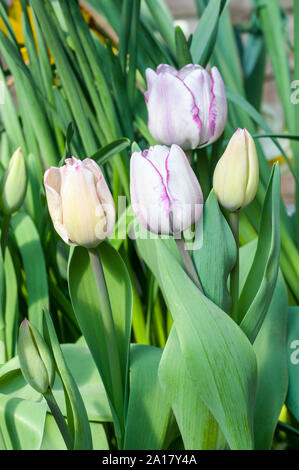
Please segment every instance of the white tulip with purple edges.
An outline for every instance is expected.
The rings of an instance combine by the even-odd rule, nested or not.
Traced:
[[[114,201],[103,175],[98,165],[91,159],[87,158],[82,161],[73,157],[65,160],[65,165],[59,168],[51,167],[45,172],[44,181],[48,206],[54,227],[63,240],[70,245],[80,245],[88,248],[92,248],[96,246],[105,239],[109,237],[113,231],[115,223],[115,208]]]
[[[179,70],[165,64],[160,64],[156,71],[149,68],[146,70],[147,90],[144,94],[148,111],[148,127],[152,135],[159,144],[169,145],[176,144],[186,150],[207,146],[219,138],[225,127],[227,116],[227,103],[224,84],[217,67],[212,67],[210,74],[202,66],[190,64]]]
[[[202,213],[203,205],[203,197],[200,185],[183,150],[177,144],[170,147],[157,145],[142,152],[134,152],[131,158],[131,179],[130,186],[132,207],[141,224],[151,232],[161,234],[177,234],[185,230],[198,221]]]

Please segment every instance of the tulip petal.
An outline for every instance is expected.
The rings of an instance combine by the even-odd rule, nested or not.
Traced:
[[[204,70],[202,66],[195,64],[188,64],[179,70],[177,74],[181,79],[185,80],[186,77],[191,73],[198,70]]]
[[[167,189],[171,202],[172,208],[174,232],[180,232],[186,229],[198,221],[202,213],[203,205],[203,197],[200,185],[193,171],[183,150],[178,145],[172,145],[169,154],[165,163],[167,174]]]
[[[148,124],[149,129],[152,135],[158,142],[162,142],[166,145],[170,145],[174,143],[186,149],[196,148],[199,144],[201,129],[201,123],[198,114],[198,108],[191,90],[185,84],[183,80],[171,73],[158,73],[152,85],[151,92],[147,95],[148,100],[147,104],[149,117]]]
[[[259,167],[258,158],[254,141],[252,137],[248,131],[245,128],[244,131],[246,142],[249,161],[248,163],[249,167],[249,172],[246,189],[246,193],[245,198],[247,202],[253,200],[256,194],[259,182]]]
[[[51,167],[45,172],[44,179],[44,183],[46,194],[48,207],[49,211],[54,227],[57,232],[66,243],[69,243],[69,238],[66,230],[64,226],[63,227],[62,205],[60,193],[61,189],[61,169],[55,167]]]
[[[227,103],[225,89],[223,81],[217,67],[213,67],[211,70],[212,86],[211,90],[212,94],[212,99],[210,105],[209,112],[209,116],[210,136],[209,143],[211,143],[218,139],[224,130],[226,122],[227,116]]]
[[[144,227],[152,232],[156,233],[169,234],[170,230],[169,213],[170,215],[170,202],[164,182],[161,174],[154,164],[140,152],[134,152],[131,158],[131,176],[130,185],[132,206],[136,215]]]
[[[96,192],[95,178],[93,172],[86,168],[81,160],[77,160],[62,167],[61,197],[62,203],[63,223],[68,233],[70,240],[74,243],[89,248],[97,245],[99,240],[98,232],[102,232],[103,228],[106,224],[103,221],[105,215],[101,207],[101,203]],[[101,230],[97,229],[99,225]]]
[[[211,134],[211,130],[210,125],[211,121],[209,118],[211,101],[213,97],[212,92],[212,81],[210,76],[206,70],[202,68],[195,68],[185,77],[184,82],[192,91],[196,101],[196,104],[199,110],[199,116],[202,123],[202,127],[200,139],[200,146],[203,146],[207,144],[210,138]]]
[[[96,184],[96,189],[99,200],[101,203],[98,209],[98,215],[101,216],[101,209],[103,209],[105,215],[107,227],[106,228],[105,238],[109,238],[114,230],[115,225],[116,213],[114,201],[112,195],[103,175],[102,171],[95,161],[89,158],[87,158],[81,163],[93,173],[95,178]],[[101,230],[98,231],[101,233]]]

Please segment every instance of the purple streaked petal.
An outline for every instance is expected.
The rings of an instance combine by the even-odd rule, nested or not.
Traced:
[[[189,227],[198,220],[202,213],[203,201],[203,197],[200,185],[191,167],[185,154],[181,148],[176,145],[172,145],[168,156],[165,163],[167,175],[167,189],[171,202],[172,207],[174,231],[182,231]]]
[[[148,96],[148,103],[147,101],[149,119],[147,124],[152,135],[157,141],[169,146],[174,143],[186,149],[196,148],[199,143],[201,129],[194,97],[189,87],[185,84],[183,80],[169,73],[160,73],[157,77]]]
[[[169,234],[169,224],[170,202],[162,176],[151,160],[143,156],[141,152],[134,152],[131,158],[130,185],[131,199],[133,210],[143,226],[155,233]]]
[[[216,67],[212,67],[211,72],[212,86],[211,89],[212,97],[209,110],[209,121],[211,133],[209,143],[211,143],[218,139],[224,130],[226,124],[227,114],[227,103],[225,89],[223,81],[221,75]]]

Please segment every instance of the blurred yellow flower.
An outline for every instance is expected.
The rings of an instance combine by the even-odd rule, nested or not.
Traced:
[[[14,33],[16,37],[17,41],[21,47],[21,51],[24,61],[28,63],[28,56],[26,48],[24,45],[24,39],[22,25],[22,8],[20,0],[13,0],[12,4],[8,9],[8,18]],[[98,38],[103,42],[105,42],[105,37],[97,30],[96,25],[92,17],[88,12],[81,8],[81,11],[85,20],[89,27]],[[36,37],[32,12],[30,6],[27,9],[31,26],[36,43],[38,49]],[[7,33],[4,22],[0,16],[0,31],[1,29],[6,35]],[[50,54],[50,60],[53,64],[53,58]]]

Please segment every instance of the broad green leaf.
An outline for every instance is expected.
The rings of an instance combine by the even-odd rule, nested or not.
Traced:
[[[130,373],[130,395],[126,422],[125,449],[139,449],[144,450],[163,449],[163,445],[171,412],[167,397],[163,392],[159,383],[158,376],[158,369],[162,353],[161,349],[149,346],[135,344],[131,348]]]
[[[227,287],[227,280],[236,260],[236,245],[233,235],[229,226],[219,207],[216,196],[214,191],[212,190],[204,206],[203,221],[203,233],[201,233],[202,228],[200,224],[198,225],[195,240],[201,236],[203,237],[203,244],[201,248],[192,252],[194,263],[202,284],[205,295],[217,305],[227,312],[229,312],[231,300]]]
[[[49,304],[47,276],[44,255],[37,230],[30,216],[23,212],[20,212],[13,216],[11,222],[14,235],[22,257],[26,279],[25,280],[28,293],[28,316],[30,321],[40,330],[42,329],[42,312],[43,308],[48,308]]]
[[[180,430],[184,444],[184,448],[188,450],[212,450],[224,448],[226,442],[220,429],[218,424],[209,410],[201,399],[201,394],[191,377],[181,350],[175,327],[173,326],[167,341],[160,364],[159,371],[159,378],[163,388],[164,386],[167,398],[170,403]]]
[[[279,166],[276,164],[272,171],[265,199],[261,218],[257,250],[250,270],[239,299],[238,310],[240,325],[242,329],[250,340],[253,343],[262,324],[272,299],[276,283],[279,268],[280,254],[280,177]]]
[[[10,450],[39,450],[41,445],[46,415],[46,411],[47,407],[46,403],[36,403],[11,396],[7,396],[0,393],[0,424],[6,446]]]
[[[58,432],[57,425],[54,418],[51,414],[47,413],[46,418],[44,430],[43,439],[41,445],[40,450],[66,450],[66,446],[62,437],[60,433]],[[91,431],[92,435],[93,446],[93,450],[109,450],[109,446],[103,425],[100,423],[90,422]]]
[[[299,388],[299,307],[289,307],[288,314],[288,361],[289,381],[289,385],[286,403],[288,408],[295,417],[298,422],[299,420],[299,396],[298,392]]]
[[[68,278],[70,294],[75,314],[81,329],[103,381],[114,415],[114,420],[121,426],[119,420],[122,410],[115,409],[114,396],[110,376],[108,354],[106,344],[105,334],[96,284],[88,253],[85,248],[77,247],[71,252],[68,271]],[[132,302],[132,293],[130,279],[123,261],[118,253],[107,241],[99,245],[99,252],[102,262],[110,299],[120,355],[123,383],[127,387],[128,363],[131,328]]]
[[[100,376],[86,344],[81,340],[82,344],[62,344],[61,349],[67,365],[78,387],[84,402],[88,416],[89,421],[100,422],[111,422],[112,418],[105,390]],[[25,380],[21,372],[19,365],[18,357],[16,356],[0,368],[0,394],[21,399],[37,402],[42,401],[42,396],[31,387]],[[55,379],[53,389],[53,393],[64,416],[67,416],[63,385],[57,373]]]
[[[146,262],[156,275],[173,318],[182,353],[188,368],[190,375],[199,391],[201,398],[217,420],[231,448],[236,449],[253,449],[252,432],[252,418],[256,380],[256,361],[252,347],[238,326],[215,304],[202,295],[164,244],[162,240],[147,240],[137,239],[138,246]]]
[[[92,449],[92,441],[88,418],[85,406],[78,387],[71,373],[63,355],[50,315],[46,310],[44,313],[44,329],[46,340],[53,353],[57,371],[63,384],[67,406],[67,411],[68,425],[72,424],[72,431],[74,442],[74,450],[87,450]]]
[[[263,323],[253,345],[254,350],[257,358],[258,370],[257,397],[256,395],[254,422],[254,427],[255,449],[270,449],[280,413],[286,397],[288,382],[287,334],[288,309],[287,300],[287,293],[284,281],[280,272],[270,305]],[[255,240],[241,248],[240,253],[240,275],[241,285],[243,285],[252,263],[257,247],[257,240]]]

